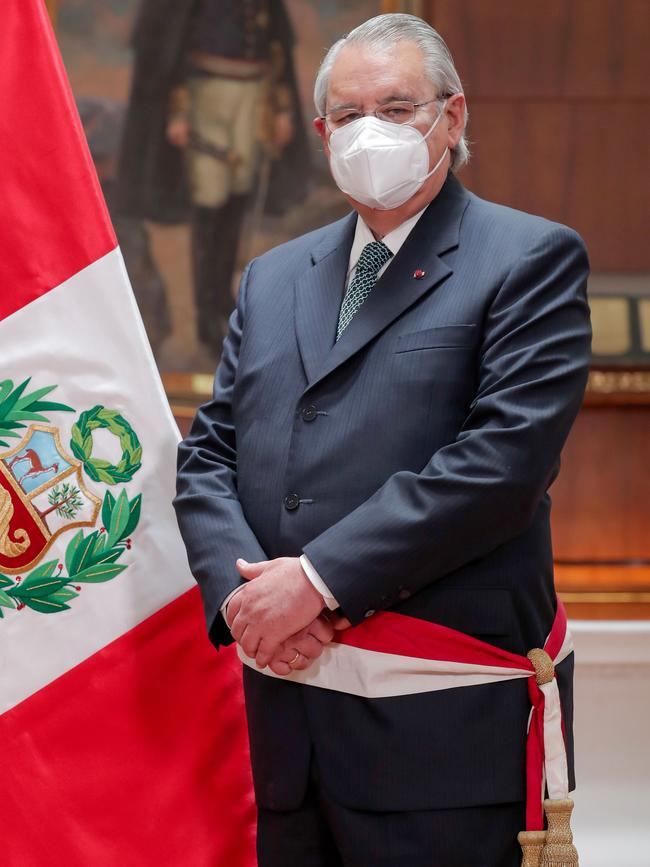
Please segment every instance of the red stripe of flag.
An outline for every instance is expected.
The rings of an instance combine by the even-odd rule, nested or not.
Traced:
[[[3,0],[0,10],[0,261],[0,320],[42,295],[115,248],[116,241],[43,0]]]
[[[3,754],[1,864],[14,867],[182,867],[254,867],[255,809],[249,765],[241,683],[241,666],[231,647],[217,654],[205,635],[198,588],[191,590],[14,708],[0,717],[0,742]]]

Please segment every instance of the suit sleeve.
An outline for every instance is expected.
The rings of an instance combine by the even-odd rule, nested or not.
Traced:
[[[227,596],[243,582],[234,565],[239,556],[251,562],[266,560],[266,555],[246,520],[237,493],[237,451],[235,430],[232,418],[232,402],[243,330],[246,289],[252,262],[242,277],[237,306],[231,317],[220,363],[216,371],[212,401],[200,407],[187,437],[179,444],[178,457],[177,489],[174,505],[179,526],[186,547],[191,570],[200,587],[210,638],[216,646],[230,643],[232,639],[219,610]]]
[[[588,262],[585,247],[577,234],[563,226],[552,226],[512,267],[486,313],[476,392],[463,425],[454,441],[436,451],[420,473],[404,471],[392,475],[371,497],[304,547],[304,552],[354,625],[374,611],[394,605],[400,589],[413,593],[467,563],[486,554],[523,532],[530,525],[536,510],[557,469],[560,452],[581,405],[588,374],[591,332],[586,293]]]

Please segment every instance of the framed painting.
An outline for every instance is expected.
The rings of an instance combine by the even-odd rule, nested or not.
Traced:
[[[332,182],[313,127],[313,80],[326,49],[339,37],[372,15],[390,11],[422,12],[423,3],[364,0],[175,0],[48,0],[58,38],[88,140],[152,347],[176,414],[188,413],[210,393],[213,372],[242,269],[251,258],[282,242],[340,217],[348,208]]]

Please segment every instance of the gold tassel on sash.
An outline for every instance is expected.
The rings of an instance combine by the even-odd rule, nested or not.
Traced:
[[[546,839],[546,831],[523,831],[518,834],[518,841],[522,849],[523,856],[521,864],[521,867],[540,867],[542,853]]]
[[[518,838],[523,854],[521,867],[576,867],[579,863],[578,854],[573,842],[570,820],[574,805],[570,798],[564,799],[545,799],[543,803],[548,827],[548,831],[524,831],[519,833]],[[553,662],[544,649],[536,648],[527,654],[535,669],[536,683],[541,686],[552,681],[555,675]]]
[[[540,867],[576,867],[579,863],[578,854],[573,842],[573,837],[570,825],[570,820],[574,805],[572,799],[556,800],[546,799],[544,805],[548,826],[546,834],[546,841],[541,855]]]
[[[518,838],[523,854],[521,867],[578,867],[579,863],[578,853],[573,843],[573,837],[570,825],[570,819],[574,805],[572,799],[556,800],[545,799],[544,805],[548,826],[548,831],[523,831],[518,834]]]

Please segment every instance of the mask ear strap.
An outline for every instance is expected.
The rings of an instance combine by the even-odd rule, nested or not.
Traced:
[[[446,146],[440,158],[432,170],[427,173],[424,177],[422,183],[432,176],[442,163],[449,149]],[[422,138],[425,139],[429,136],[441,118],[448,100],[445,98],[443,105],[429,130]]]
[[[427,174],[425,176],[422,183],[432,176],[442,163],[449,149],[450,148],[446,147],[445,148],[440,158],[436,164],[431,171]]]
[[[446,106],[448,100],[445,99],[442,106],[439,111],[438,115],[427,132],[422,137],[426,140],[433,131],[438,123],[443,113]]]

